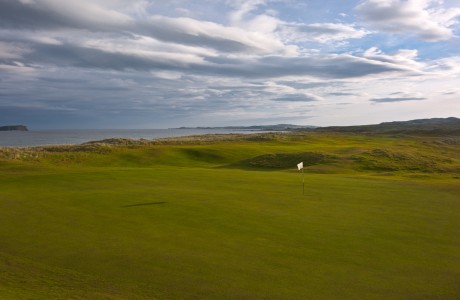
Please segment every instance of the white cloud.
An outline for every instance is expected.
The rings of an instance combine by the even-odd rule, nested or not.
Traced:
[[[333,41],[341,41],[349,39],[359,39],[370,33],[364,29],[356,28],[355,24],[335,23],[303,23],[299,22],[285,21],[275,17],[276,13],[271,10],[258,14],[252,13],[261,6],[266,5],[266,1],[262,0],[253,0],[251,1],[237,1],[234,5],[238,8],[230,14],[231,23],[248,31],[257,32],[276,37],[288,44],[295,44],[304,41],[312,41],[321,43],[325,43]]]
[[[33,0],[23,3],[12,0],[7,0],[0,11],[0,26],[17,30],[26,29],[37,31],[45,30],[58,32],[66,38],[68,33],[62,34],[64,28],[68,31],[72,29],[81,31],[85,33],[92,32],[99,32],[108,35],[125,36],[131,34],[151,37],[155,39],[170,43],[213,49],[219,52],[253,54],[260,55],[294,53],[296,47],[285,45],[273,35],[257,31],[249,31],[245,28],[227,26],[213,22],[183,17],[170,17],[159,15],[146,16],[134,18],[129,15],[133,11],[140,11],[133,14],[142,14],[146,3],[135,1],[133,5],[126,1],[97,1],[83,0],[79,1]],[[54,39],[55,44],[59,42],[55,37]],[[49,37],[48,42],[54,42]]]
[[[450,57],[442,58],[430,61],[427,65],[425,69],[425,70],[433,75],[446,77],[447,76],[456,76],[460,75],[460,56],[454,56]]]
[[[428,41],[441,41],[451,39],[454,35],[453,30],[449,27],[456,23],[455,19],[460,16],[460,9],[456,8],[444,9],[439,1],[421,0],[365,0],[356,7],[356,11],[365,23],[379,30],[392,33],[401,34],[409,34],[414,35],[423,40]]]
[[[375,61],[379,61],[407,67],[417,72],[421,70],[425,65],[415,60],[418,55],[418,50],[408,49],[401,49],[391,54],[386,54],[381,51],[374,46],[363,53],[363,57],[374,60]]]
[[[363,29],[357,29],[354,24],[334,23],[315,23],[311,24],[297,23],[285,23],[280,25],[278,31],[282,38],[290,42],[307,41],[312,41],[324,43],[334,41],[341,41],[349,39],[359,39],[370,33]]]
[[[73,42],[86,48],[99,50],[110,53],[117,53],[129,56],[136,56],[145,58],[152,61],[157,61],[166,63],[168,62],[173,64],[186,66],[190,64],[201,64],[205,63],[203,57],[212,56],[216,56],[217,52],[210,49],[189,46],[159,41],[149,37],[139,36],[134,39],[130,38],[116,38],[104,37],[100,38],[94,37],[88,37],[77,43],[75,39]]]
[[[132,28],[139,33],[153,37],[160,40],[188,45],[192,45],[213,48],[225,52],[244,52],[256,54],[269,54],[282,53],[286,51],[286,47],[278,40],[268,35],[262,33],[249,31],[234,27],[224,26],[213,22],[203,21],[187,18],[173,18],[161,16],[151,16],[147,22],[138,26],[138,28]]]
[[[261,5],[262,5],[266,4],[266,0],[231,0],[227,2],[229,4],[235,8],[235,10],[230,13],[230,19],[231,23],[237,26],[244,22],[245,17],[251,12]]]

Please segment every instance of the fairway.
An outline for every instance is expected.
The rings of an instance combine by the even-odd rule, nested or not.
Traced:
[[[448,174],[417,175],[407,172],[388,174],[380,172],[324,172],[332,166],[312,166],[305,174],[305,195],[302,195],[302,178],[295,165],[290,169],[237,168],[235,162],[274,150],[330,149],[329,154],[347,152],[327,144],[287,144],[270,142],[263,144],[221,144],[197,147],[193,156],[181,146],[165,146],[150,153],[162,153],[149,160],[144,149],[123,150],[123,154],[103,154],[107,166],[97,166],[95,157],[64,166],[52,158],[37,162],[2,161],[0,168],[0,299],[458,299],[460,295],[460,180]],[[196,154],[205,151],[215,154],[213,159],[204,159]],[[164,161],[175,157],[176,161],[169,166]],[[146,167],[139,166],[138,162],[143,156]],[[226,162],[228,166],[216,164],[216,160]]]

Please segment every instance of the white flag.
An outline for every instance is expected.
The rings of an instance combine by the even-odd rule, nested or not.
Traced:
[[[304,168],[303,166],[303,162],[299,162],[301,163],[297,164],[298,170],[300,170]]]

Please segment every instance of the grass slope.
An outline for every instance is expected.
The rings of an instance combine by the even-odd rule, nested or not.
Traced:
[[[409,299],[458,299],[460,292],[460,186],[455,171],[458,164],[458,146],[429,139],[308,134],[291,136],[279,135],[256,141],[243,139],[215,142],[187,142],[121,147],[103,146],[106,151],[71,150],[39,153],[29,149],[4,151],[5,155],[17,154],[16,159],[2,159],[0,165],[0,298],[11,299]],[[267,170],[266,161],[259,169],[246,163],[265,154],[284,153],[279,157],[288,159],[301,153],[321,153],[335,159],[314,161],[305,174],[305,195],[302,195],[301,175],[294,170],[285,169],[276,161]],[[417,153],[437,159],[435,173],[415,158]],[[399,160],[401,167],[392,169],[375,167]],[[373,169],[362,163],[370,160],[375,162]],[[384,154],[373,155],[376,149],[385,149]],[[401,152],[407,159],[393,155]]]

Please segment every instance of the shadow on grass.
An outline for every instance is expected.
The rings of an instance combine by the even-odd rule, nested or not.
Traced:
[[[164,201],[163,201],[161,202],[154,202],[140,203],[125,205],[121,206],[124,207],[133,207],[142,206],[159,205],[168,203]]]

